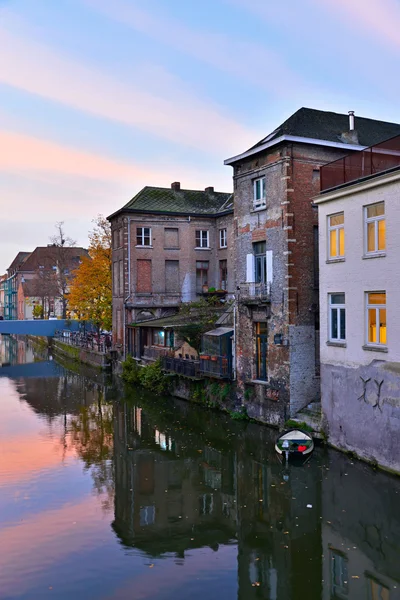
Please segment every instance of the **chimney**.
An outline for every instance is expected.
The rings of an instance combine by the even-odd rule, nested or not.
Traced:
[[[348,111],[349,119],[349,129],[343,132],[340,137],[340,141],[349,144],[355,145],[359,145],[358,133],[355,127],[355,120],[354,111]]]
[[[352,131],[355,129],[355,122],[354,115],[354,111],[350,111],[348,112],[349,116],[349,130]]]
[[[180,191],[180,182],[175,182],[171,184],[171,189],[175,191]]]
[[[205,188],[205,192],[208,194],[213,194],[214,192],[214,187],[212,186],[210,186]]]

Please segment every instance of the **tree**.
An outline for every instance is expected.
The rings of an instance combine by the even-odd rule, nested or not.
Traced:
[[[70,248],[76,246],[76,241],[65,235],[64,222],[56,222],[56,234],[50,238],[51,242],[51,252],[56,260],[56,283],[58,290],[58,297],[60,298],[62,305],[62,318],[67,318],[68,296],[68,292],[70,284],[71,256]]]
[[[221,307],[221,303],[219,298],[213,295],[209,298],[203,298],[196,302],[186,303],[182,304],[180,309],[179,314],[183,316],[184,324],[178,325],[174,327],[181,338],[185,341],[199,353],[201,349],[202,335],[214,327],[217,321],[226,308],[226,306]]]
[[[73,273],[74,277],[71,283],[69,298],[69,308],[75,312],[81,319],[91,321],[99,334],[102,329],[110,330],[112,326],[112,281],[111,266],[112,262],[111,255],[111,226],[105,218],[100,215],[94,221],[95,227],[89,235],[89,257],[83,257],[80,265]]]

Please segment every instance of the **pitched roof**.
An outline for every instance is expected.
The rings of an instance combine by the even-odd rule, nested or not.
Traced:
[[[39,292],[39,287],[40,283],[37,279],[33,279],[31,280],[27,280],[21,283],[22,288],[23,292],[25,298],[32,297],[36,297],[40,295]]]
[[[60,247],[50,245],[45,247],[37,247],[24,262],[22,270],[27,272],[36,270],[41,266],[48,268],[55,266],[59,257]],[[86,249],[79,247],[63,247],[62,251],[64,255],[62,259],[69,268],[75,268],[78,266],[80,257],[87,256],[88,253]]]
[[[358,138],[358,144],[354,142],[354,138],[342,134],[349,134],[349,115],[302,107],[298,110],[272,132],[244,153],[253,153],[261,146],[267,143],[272,143],[283,136],[289,136],[319,140],[327,142],[351,145],[370,146],[400,134],[400,124],[393,123],[362,117],[355,115],[355,128]],[[229,164],[241,155],[227,160],[224,164]]]
[[[146,186],[121,209],[107,218],[111,218],[123,211],[149,213],[165,213],[195,215],[215,215],[222,212],[233,210],[233,195],[229,193],[210,191],[179,189]]]
[[[348,114],[341,114],[302,107],[277,128],[268,138],[273,139],[282,135],[290,135],[337,142],[344,141],[341,136],[344,132],[348,132],[349,128],[349,118]],[[363,117],[355,116],[355,129],[357,132],[360,145],[367,146],[373,145],[381,141],[400,134],[400,124],[392,123]]]
[[[9,267],[8,267],[7,271],[13,271],[16,269],[18,269],[31,253],[30,252],[26,252],[20,251],[16,256]]]

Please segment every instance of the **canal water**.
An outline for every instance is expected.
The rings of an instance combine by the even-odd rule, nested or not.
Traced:
[[[201,600],[295,600],[400,600],[400,481],[334,451],[318,447],[306,465],[283,467],[273,451],[275,433],[266,427],[234,421],[225,416],[186,403],[153,397],[139,390],[123,391],[97,374],[74,372],[45,356],[39,356],[22,341],[0,336],[0,599]]]

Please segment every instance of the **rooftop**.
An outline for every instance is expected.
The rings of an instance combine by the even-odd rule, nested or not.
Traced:
[[[215,215],[233,210],[233,194],[224,192],[216,192],[213,187],[209,187],[204,190],[194,190],[180,189],[180,182],[175,182],[168,188],[146,186],[124,206],[119,210],[107,218],[111,218],[122,212],[151,213],[166,213],[190,215]]]
[[[302,107],[297,111],[272,132],[242,154],[226,160],[224,164],[231,164],[240,159],[253,154],[282,141],[301,141],[314,140],[314,144],[319,142],[325,145],[334,145],[339,147],[356,149],[377,144],[386,139],[400,134],[400,124],[393,123],[362,117],[355,115],[354,120],[354,130],[350,132],[349,123],[349,114],[343,114]]]

